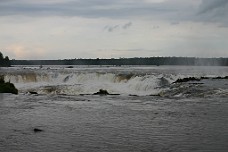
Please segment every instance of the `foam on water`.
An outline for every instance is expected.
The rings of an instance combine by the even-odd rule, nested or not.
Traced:
[[[178,79],[192,76],[197,77],[204,76],[208,76],[213,77],[217,76],[223,71],[222,75],[226,75],[228,70],[225,68],[218,71],[202,67],[194,69],[191,67],[160,67],[162,68],[154,67],[122,67],[118,68],[114,67],[102,67],[98,68],[95,68],[75,68],[71,69],[57,68],[53,69],[47,68],[48,69],[30,68],[18,68],[6,69],[2,72],[4,76],[5,80],[14,83],[21,93],[32,91],[38,92],[40,94],[64,94],[68,95],[91,94],[97,92],[101,89],[107,90],[108,92],[113,94],[134,95],[144,96],[145,95],[154,95],[158,94],[167,90],[172,90],[169,92],[173,92],[173,90],[179,90],[180,94],[174,94],[177,96],[183,93],[183,90],[186,90],[185,86],[176,86],[170,89],[171,84]],[[212,87],[214,82],[204,82]],[[192,73],[188,72],[191,71]]]
[[[126,74],[104,73],[79,73],[81,72],[73,73],[60,73],[52,72],[42,73],[29,72],[25,73],[13,73],[5,75],[5,80],[13,82],[16,86],[22,92],[31,91],[36,91],[40,93],[50,94],[67,94],[71,95],[86,94],[91,94],[96,92],[100,89],[104,89],[111,93],[125,94],[146,95],[154,94],[158,92],[160,88],[171,83],[171,82],[175,80],[174,75],[165,75],[161,74],[157,75],[138,75]]]

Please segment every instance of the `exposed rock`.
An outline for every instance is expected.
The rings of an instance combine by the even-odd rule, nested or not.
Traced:
[[[70,76],[66,76],[63,81],[63,82],[67,82],[70,78]]]
[[[73,68],[73,66],[67,66],[69,67],[65,67],[68,68]]]
[[[99,91],[93,94],[94,95],[109,95],[108,91],[106,90],[100,89]]]
[[[205,84],[203,83],[190,83],[188,84],[198,85]]]
[[[133,94],[129,94],[129,96],[131,96],[138,97],[138,95]]]
[[[170,84],[168,80],[166,78],[162,77],[160,79],[159,86],[162,87],[168,86]]]
[[[201,79],[193,77],[187,77],[189,78],[178,79],[174,82],[172,83],[179,83],[193,81],[200,81]]]
[[[209,77],[202,77],[199,79],[209,79]]]
[[[219,76],[217,77],[202,77],[199,79],[228,79],[228,76],[224,76],[224,77]]]
[[[215,79],[228,79],[228,76],[222,77],[219,76],[219,77],[212,78]]]
[[[38,93],[33,91],[29,91],[30,94],[38,94]]]
[[[119,94],[111,94],[106,90],[100,89],[99,91],[93,94],[94,95],[121,95]],[[89,95],[87,94],[79,94],[82,95]]]
[[[33,131],[36,133],[44,131],[43,130],[38,128],[34,128]]]
[[[172,83],[179,83],[193,81],[198,81],[208,79],[220,80],[221,79],[228,79],[228,76],[220,77],[222,76],[214,77],[205,77],[203,76],[199,78],[191,77],[180,79],[178,79],[174,82]]]

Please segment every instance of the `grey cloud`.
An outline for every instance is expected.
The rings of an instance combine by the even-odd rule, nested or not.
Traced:
[[[199,5],[199,9],[195,18],[197,20],[195,21],[210,22],[219,23],[220,25],[221,26],[226,27],[228,24],[228,19],[227,21],[228,15],[228,0],[203,0],[200,6]]]
[[[119,27],[119,25],[116,25],[112,26],[106,26],[105,29],[107,29],[108,32],[112,32]]]
[[[129,22],[123,25],[107,25],[103,28],[104,30],[105,31],[112,32],[119,28],[119,29],[123,29],[126,30],[132,26],[132,22]]]
[[[132,26],[132,22],[129,22],[125,24],[121,27],[124,29],[127,29]]]
[[[159,29],[160,27],[156,25],[155,25],[151,28],[155,29]]]
[[[151,16],[151,14],[161,14],[168,13],[174,9],[172,8],[166,7],[156,4],[149,4],[144,2],[127,0],[73,0],[64,2],[60,3],[59,2],[45,3],[37,1],[37,3],[32,3],[28,0],[20,0],[16,1],[14,0],[9,2],[5,1],[0,1],[0,15],[14,15],[37,16],[41,16],[39,15],[50,16],[54,15],[61,16],[72,16],[95,17],[101,17],[116,18],[120,18],[132,16]]]
[[[174,22],[169,23],[172,25],[177,25],[181,23],[177,22],[174,21]]]
[[[171,22],[171,25],[176,25],[174,23],[179,23],[183,21],[204,22],[215,22],[219,23],[224,26],[228,24],[227,17],[228,19],[228,0],[202,0],[197,11],[197,5],[194,5],[196,1],[186,0],[169,0],[158,3],[147,3],[146,1],[132,0],[62,0],[45,2],[45,0],[42,0],[42,2],[33,0],[0,0],[0,16],[4,16],[17,15],[37,17],[42,16],[77,16],[91,18],[103,18],[120,19],[139,18],[144,19],[146,18],[151,20],[155,19]],[[126,29],[132,26],[131,22],[121,26],[122,29]],[[110,32],[120,27],[109,26],[111,27],[107,28]]]
[[[228,23],[227,25],[223,24],[218,26],[220,28],[228,28]]]
[[[130,49],[113,49],[110,51],[121,52],[159,52],[162,50],[155,50],[157,49],[152,50],[154,49],[149,49],[137,48],[134,48]]]
[[[199,13],[200,14],[202,14],[213,11],[216,9],[226,8],[225,7],[227,6],[228,2],[227,0],[203,0],[200,6]]]
[[[112,32],[120,27],[118,26],[120,25],[116,25],[110,26],[111,25],[106,25],[103,29],[105,31]]]

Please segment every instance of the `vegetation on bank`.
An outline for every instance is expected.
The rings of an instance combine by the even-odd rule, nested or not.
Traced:
[[[11,82],[6,82],[4,81],[4,77],[2,76],[0,76],[0,93],[7,93],[18,94],[18,91],[14,85],[15,84],[9,83]]]
[[[11,60],[11,64],[14,65],[108,65],[112,66],[131,65],[158,65],[156,66],[163,65],[178,65],[205,66],[228,66],[228,58],[205,58],[185,57],[146,57],[144,58],[125,58],[113,59],[115,58],[107,59],[99,59],[101,58],[93,59],[74,59],[54,60]]]
[[[0,51],[0,67],[10,67],[11,65],[10,61],[8,56],[4,57],[2,53]]]

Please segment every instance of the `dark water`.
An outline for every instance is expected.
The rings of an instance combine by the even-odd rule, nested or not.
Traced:
[[[144,96],[145,97],[121,96],[73,96],[51,95],[21,95],[0,94],[0,151],[5,152],[27,152],[31,151],[38,152],[49,151],[58,152],[71,152],[75,151],[84,152],[92,151],[147,152],[228,152],[228,101],[226,96],[218,97],[191,97],[187,98],[181,97],[172,98]],[[35,133],[33,128],[38,128],[44,131]]]

